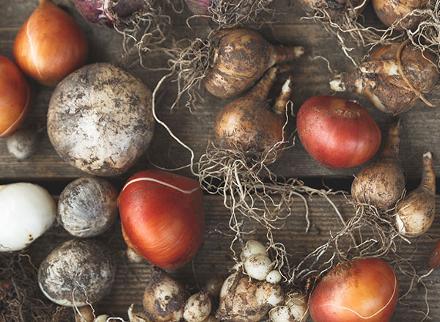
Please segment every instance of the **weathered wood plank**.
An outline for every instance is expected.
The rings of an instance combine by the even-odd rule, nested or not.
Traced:
[[[226,274],[233,264],[229,249],[230,238],[215,231],[220,230],[226,233],[229,216],[220,197],[216,196],[209,196],[205,198],[206,220],[206,236],[204,244],[191,265],[188,265],[175,274],[180,280],[191,287],[196,286],[195,277],[200,285],[213,273]],[[309,252],[326,241],[329,232],[338,229],[337,218],[327,202],[315,197],[310,203],[311,218],[314,227],[308,235],[304,231],[306,223],[303,215],[303,206],[300,200],[293,206],[296,214],[288,219],[284,228],[276,232],[276,238],[284,243],[292,256],[291,264],[295,265]],[[111,248],[119,264],[118,272],[112,292],[97,306],[98,313],[106,312],[121,316],[125,316],[128,306],[132,303],[141,303],[143,291],[151,273],[151,266],[147,264],[127,264],[122,255],[125,247],[120,235],[119,223],[111,231],[101,238]],[[426,272],[425,263],[435,241],[434,236],[440,236],[440,222],[437,218],[434,225],[429,232],[430,237],[425,236],[413,241],[417,246],[417,253],[412,246],[405,246],[400,251],[403,256],[412,258],[419,272]],[[424,311],[423,289],[416,287],[414,291],[399,305],[392,321],[420,321],[422,316],[415,311]],[[62,241],[70,238],[59,228],[52,230],[32,245],[31,251],[37,264],[53,248]],[[440,305],[437,300],[440,295],[440,272],[435,272],[425,280],[430,290],[429,296],[431,309],[431,317],[435,322],[440,315]],[[339,197],[333,199],[347,219],[352,213],[352,208]],[[246,229],[256,228],[255,233],[248,237],[264,241],[265,235],[264,231],[256,226],[251,226]],[[408,278],[400,276],[401,294],[405,291],[410,281]],[[437,207],[440,207],[440,197],[437,197]]]
[[[334,39],[324,32],[320,26],[307,21],[298,20],[303,13],[295,6],[286,9],[286,20],[279,24],[275,24],[263,32],[268,38],[287,44],[303,44],[307,49],[307,58],[298,61],[294,73],[295,85],[294,98],[296,110],[308,96],[331,93],[326,83],[330,76],[324,63],[317,60],[312,61],[311,57],[320,55],[328,58],[336,70],[343,70],[351,67],[349,62],[341,56]],[[409,177],[414,178],[419,176],[419,161],[421,154],[430,149],[436,155],[440,155],[440,145],[435,144],[438,138],[437,131],[440,125],[440,111],[435,109],[427,109],[420,102],[415,109],[401,116],[404,129],[401,154],[405,169]],[[18,162],[8,154],[4,142],[0,142],[0,177],[13,180],[28,179],[72,178],[81,175],[79,171],[67,165],[57,156],[44,134],[39,151],[28,161]],[[169,102],[163,101],[158,107],[160,116],[181,139],[192,147],[198,156],[203,152],[210,137],[215,115],[223,102],[209,99],[207,105],[191,114],[184,109],[171,113],[168,108]],[[312,160],[299,144],[284,155],[274,168],[278,174],[290,177],[324,176],[350,177],[355,170],[332,170],[321,166]],[[35,6],[36,1],[15,1],[7,0],[0,3],[0,9],[7,12],[6,19],[0,20],[0,53],[10,55],[16,29]],[[91,45],[91,54],[90,61],[108,61],[117,62],[120,56],[121,42],[120,36],[103,26],[92,26],[82,21]],[[150,158],[156,163],[170,168],[188,163],[190,156],[173,142],[162,129],[158,129],[153,144],[149,151]],[[48,103],[52,90],[34,84],[34,98],[28,123],[44,125]],[[153,89],[159,76],[136,67],[132,72],[141,78]],[[372,109],[370,104],[361,99],[362,103],[369,108],[376,120],[383,126],[389,121],[389,117]],[[440,95],[436,89],[431,98],[437,105],[440,101]],[[136,168],[141,168],[147,163],[143,159]],[[359,99],[353,95],[345,94],[347,98]],[[436,169],[440,172],[440,163],[436,162]]]

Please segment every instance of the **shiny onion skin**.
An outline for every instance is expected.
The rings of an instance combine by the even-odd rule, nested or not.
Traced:
[[[376,258],[362,258],[339,264],[328,273],[319,283],[311,295],[309,303],[310,314],[314,322],[385,322],[389,321],[394,312],[398,298],[399,290],[398,282],[394,271],[388,263],[383,260]]]
[[[390,45],[378,46],[371,51],[369,58],[360,65],[357,71],[340,75],[330,82],[330,87],[335,91],[350,91],[366,97],[376,108],[385,113],[396,115],[410,110],[419,100],[423,95],[432,91],[439,78],[439,74],[435,65],[432,55],[406,43],[395,43]]]
[[[71,16],[48,0],[40,0],[40,4],[20,29],[14,42],[13,53],[18,65],[27,75],[33,78],[43,85],[54,86],[66,76],[86,63],[88,48],[86,37],[78,25]]]
[[[220,31],[214,36],[218,43],[214,49],[214,55],[212,64],[204,79],[204,86],[209,93],[216,97],[225,99],[235,97],[249,89],[261,78],[268,69],[275,65],[291,61],[298,58],[304,54],[304,47],[291,47],[273,46],[257,32],[249,29],[235,28]]]
[[[438,241],[435,246],[433,250],[429,259],[428,265],[430,269],[438,269],[440,266],[440,241]]]
[[[28,110],[31,95],[29,86],[24,76],[14,63],[4,56],[0,56],[0,137],[5,137],[11,135],[21,124]]]
[[[314,159],[331,168],[349,168],[359,166],[372,158],[379,149],[381,141],[381,133],[379,128],[374,120],[364,108],[354,102],[345,100],[341,98],[328,96],[317,96],[309,99],[302,105],[297,115],[297,128],[300,139],[305,149]]]
[[[405,17],[413,11],[416,10],[421,10],[426,8],[430,0],[401,0],[397,1],[381,0],[372,0],[372,4],[375,11],[378,17],[382,23],[389,27],[394,24],[396,30],[412,29],[418,25],[422,19],[422,16]]]
[[[203,194],[197,181],[181,176],[158,170],[144,170],[131,177],[120,194],[118,202],[124,238],[129,247],[155,265],[161,268],[169,270],[177,269],[192,259],[203,241],[204,223]]]

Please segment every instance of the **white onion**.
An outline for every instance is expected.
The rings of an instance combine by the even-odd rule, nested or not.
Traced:
[[[40,186],[28,183],[15,183],[0,187],[0,203],[1,207],[0,220],[0,252],[14,251],[18,251],[25,248],[52,226],[56,216],[56,205],[54,200],[50,194]]]

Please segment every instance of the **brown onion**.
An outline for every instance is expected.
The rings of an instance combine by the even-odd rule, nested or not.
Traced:
[[[367,97],[373,104],[377,108],[383,112],[396,115],[403,112],[407,111],[413,107],[420,98],[428,105],[432,105],[424,98],[423,94],[431,91],[437,82],[439,75],[432,57],[429,53],[421,51],[417,48],[404,42],[381,46],[378,47],[372,51],[368,60],[362,63],[357,71],[340,75],[329,83],[333,91],[351,91]]]
[[[0,56],[0,137],[4,137],[13,133],[18,127],[21,124],[28,109],[30,98],[30,89],[24,76],[14,63],[4,56]]]
[[[412,11],[417,10],[421,10],[426,8],[430,0],[401,0],[397,1],[381,0],[372,0],[372,4],[375,11],[380,20],[387,26],[392,26],[397,30],[411,29],[419,24],[422,19],[422,16],[409,16]]]
[[[357,173],[351,187],[351,194],[355,201],[362,203],[366,203],[375,207],[381,210],[387,210],[393,207],[402,195],[405,188],[405,179],[402,167],[398,158],[400,142],[400,125],[396,122],[389,130],[388,138],[379,160],[368,166]]]
[[[398,230],[401,234],[407,237],[416,237],[425,233],[431,226],[434,220],[435,214],[435,204],[436,178],[433,166],[432,154],[429,152],[423,155],[423,176],[420,186],[409,194],[405,199],[398,203],[395,217]]]
[[[217,142],[222,146],[237,149],[252,154],[267,151],[283,140],[283,126],[285,122],[285,114],[286,104],[291,95],[290,79],[285,83],[281,94],[274,106],[272,111],[267,101],[267,97],[272,86],[276,78],[277,69],[272,67],[257,85],[246,95],[233,101],[225,106],[218,115],[215,125],[215,133]]]
[[[219,32],[215,37],[219,44],[215,47],[213,61],[211,67],[208,71],[204,83],[205,87],[209,93],[220,98],[232,98],[242,93],[252,87],[263,75],[268,69],[275,65],[293,60],[303,55],[304,51],[304,47],[288,47],[274,46],[264,39],[258,32],[248,29],[228,29]]]
[[[48,0],[41,0],[39,5],[21,28],[15,40],[13,51],[17,63],[26,74],[35,79],[41,84],[50,86],[55,85],[66,76],[78,68],[85,64],[88,48],[86,37],[78,25],[71,16]]]

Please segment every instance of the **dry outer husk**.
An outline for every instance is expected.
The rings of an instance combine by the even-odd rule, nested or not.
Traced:
[[[38,287],[37,269],[33,264],[29,255],[22,253],[0,253],[0,321],[11,322],[21,322],[25,321],[42,322],[64,322],[73,320],[73,309],[60,307],[45,299]]]

